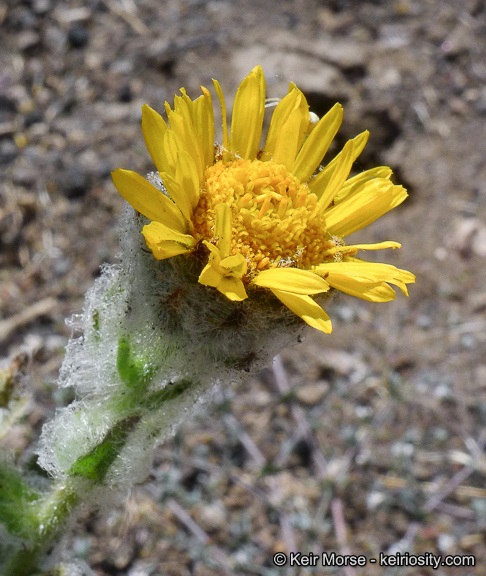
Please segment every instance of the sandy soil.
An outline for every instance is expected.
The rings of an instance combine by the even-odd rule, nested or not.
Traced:
[[[33,443],[41,425],[66,398],[53,385],[69,333],[63,319],[82,308],[83,296],[104,263],[117,260],[117,216],[123,205],[110,180],[109,171],[119,166],[143,173],[153,169],[138,125],[142,103],[158,109],[184,85],[193,96],[218,77],[230,101],[237,84],[256,63],[264,66],[270,96],[282,96],[292,80],[306,93],[314,111],[321,115],[337,100],[345,106],[345,117],[338,144],[368,128],[372,136],[355,170],[386,163],[410,192],[409,201],[354,238],[368,241],[399,240],[404,248],[386,255],[386,260],[418,275],[409,295],[386,305],[371,305],[343,295],[330,306],[335,328],[331,337],[315,333],[302,346],[283,353],[280,362],[240,390],[228,390],[158,452],[151,482],[134,490],[127,504],[101,517],[87,514],[68,545],[76,556],[87,560],[99,576],[259,574],[434,574],[453,575],[486,574],[486,434],[486,162],[486,10],[484,0],[317,1],[93,0],[86,2],[46,0],[8,0],[0,5],[0,353],[6,357],[27,349],[32,362],[23,369],[35,400],[31,411],[2,442],[16,456]],[[344,552],[377,557],[379,552],[475,554],[476,568],[385,569],[371,565],[358,569],[275,569],[271,561],[274,552],[291,550]]]

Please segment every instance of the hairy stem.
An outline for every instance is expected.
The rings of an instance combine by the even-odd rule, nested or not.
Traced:
[[[35,536],[29,543],[24,543],[21,549],[16,551],[12,556],[4,569],[3,576],[32,576],[39,573],[39,567],[52,549],[55,543],[60,537],[75,508],[80,503],[80,498],[72,482],[58,483],[50,493],[34,504],[35,508],[35,517],[37,525],[33,527]]]
[[[42,573],[41,568],[58,540],[62,537],[63,531],[78,506],[85,499],[89,499],[89,492],[103,485],[107,475],[126,443],[130,435],[135,432],[141,422],[140,409],[143,409],[146,417],[147,411],[156,412],[163,405],[177,398],[192,386],[192,381],[182,380],[176,383],[169,383],[163,390],[145,394],[133,408],[130,415],[115,423],[97,445],[77,460],[68,471],[69,476],[66,481],[56,483],[51,491],[30,503],[31,509],[29,515],[28,538],[25,538],[21,549],[14,551],[1,576],[34,576]]]

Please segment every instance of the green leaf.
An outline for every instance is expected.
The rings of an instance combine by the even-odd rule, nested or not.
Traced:
[[[134,356],[128,338],[120,338],[118,343],[117,366],[118,373],[123,382],[130,388],[138,392],[143,392],[154,374],[155,368],[149,364],[145,358]]]
[[[4,462],[0,462],[0,522],[4,524],[8,532],[13,535],[25,538],[30,538],[35,523],[33,502],[39,501],[42,495],[27,485],[18,471]]]
[[[156,409],[166,402],[173,400],[179,396],[192,385],[192,381],[188,380],[181,380],[175,383],[170,382],[161,390],[152,394],[146,399],[143,402],[143,406],[152,410]]]
[[[117,366],[118,372],[122,381],[130,387],[134,387],[144,376],[140,372],[136,362],[132,357],[129,340],[121,338],[118,343]]]
[[[119,422],[109,431],[101,442],[86,454],[76,460],[69,470],[70,476],[80,476],[98,482],[102,482],[113,463],[119,454],[125,443],[129,433],[140,420],[140,416],[133,416]]]

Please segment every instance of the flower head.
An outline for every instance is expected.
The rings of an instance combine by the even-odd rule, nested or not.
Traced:
[[[415,282],[414,274],[387,264],[366,262],[355,257],[358,251],[401,247],[397,242],[387,241],[376,244],[347,245],[344,237],[366,226],[402,202],[407,196],[405,189],[390,182],[391,170],[387,167],[378,167],[348,178],[353,164],[366,144],[369,132],[364,132],[346,143],[342,151],[322,169],[320,164],[341,124],[342,106],[338,103],[316,123],[302,92],[292,82],[286,96],[280,100],[274,109],[265,144],[260,146],[265,108],[265,79],[261,67],[257,65],[243,81],[237,90],[229,131],[223,93],[218,81],[213,81],[222,109],[223,141],[220,146],[214,144],[214,119],[211,95],[204,86],[200,98],[191,100],[184,89],[175,97],[173,109],[166,103],[167,122],[146,104],[142,109],[142,129],[146,145],[163,183],[163,188],[154,185],[134,172],[118,169],[112,174],[115,185],[120,193],[134,208],[151,221],[141,232],[155,259],[161,260],[185,254],[200,261],[199,283],[219,291],[232,301],[242,301],[263,290],[270,291],[287,307],[311,326],[327,333],[332,331],[331,321],[314,297],[333,288],[369,301],[383,302],[395,299],[395,292],[389,284],[396,285],[407,295],[406,284]]]

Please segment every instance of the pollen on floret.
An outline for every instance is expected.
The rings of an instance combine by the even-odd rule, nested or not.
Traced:
[[[200,200],[193,219],[196,234],[203,238],[217,240],[215,236],[215,209],[218,204],[225,203],[232,209],[232,231],[231,254],[242,254],[248,262],[248,280],[257,271],[287,265],[306,267],[322,262],[322,254],[336,243],[325,229],[325,219],[319,209],[317,196],[311,192],[305,183],[301,183],[284,165],[254,160],[235,159],[229,162],[218,161],[206,169],[200,195]]]
[[[335,289],[369,301],[386,302],[394,297],[393,283],[406,293],[405,284],[415,282],[412,274],[389,265],[362,261],[357,256],[358,250],[378,250],[401,247],[398,242],[389,241],[367,244],[348,245],[344,238],[370,224],[405,200],[407,191],[391,182],[391,169],[381,166],[349,177],[354,163],[364,149],[369,133],[365,131],[346,143],[342,150],[322,168],[321,164],[342,122],[343,108],[338,102],[320,119],[310,112],[305,95],[292,83],[283,99],[266,99],[265,78],[261,66],[256,66],[240,84],[235,97],[232,116],[229,124],[222,88],[217,80],[213,81],[221,108],[223,134],[222,145],[214,143],[214,114],[210,93],[204,88],[202,96],[192,101],[183,89],[181,97],[176,97],[173,110],[167,105],[168,122],[146,105],[142,111],[142,129],[147,146],[161,179],[148,182],[133,172],[118,169],[112,175],[120,194],[139,212],[151,221],[142,228],[146,243],[157,261],[181,257],[198,273],[197,281],[206,291],[215,289],[232,302],[252,300],[264,291],[271,292],[288,308],[311,326],[328,334],[332,329],[330,319],[314,297]],[[275,104],[264,145],[262,139],[265,108]]]

